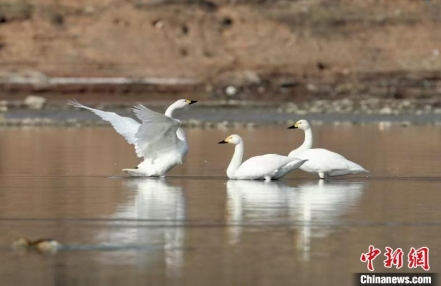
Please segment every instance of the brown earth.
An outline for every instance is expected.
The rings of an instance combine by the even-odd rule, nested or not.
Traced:
[[[46,77],[87,77],[178,78],[193,79],[196,83],[181,88],[225,98],[224,89],[228,84],[238,88],[236,98],[251,99],[290,99],[295,96],[305,98],[312,97],[373,96],[390,98],[427,97],[437,96],[441,90],[441,3],[437,1],[375,0],[334,0],[285,1],[245,0],[232,1],[220,0],[91,0],[87,1],[67,0],[11,0],[0,4],[0,73],[4,88],[15,90],[13,85],[4,84],[15,77],[35,78]],[[121,92],[133,91],[132,85]]]

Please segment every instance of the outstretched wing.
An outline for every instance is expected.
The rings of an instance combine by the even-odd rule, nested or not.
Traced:
[[[89,110],[99,116],[104,120],[110,122],[116,131],[126,139],[129,144],[135,144],[136,139],[135,135],[141,125],[140,123],[133,119],[128,117],[124,117],[120,116],[113,112],[107,112],[85,106],[81,104],[75,100],[69,100],[67,104],[72,106]],[[138,154],[139,158],[141,156]]]
[[[180,122],[160,113],[151,110],[141,105],[138,105],[133,108],[134,113],[143,122],[135,135],[136,139],[135,143],[137,151],[146,159],[149,159],[153,161],[163,155],[171,155],[182,156],[186,151],[185,147],[187,142],[181,140],[178,136],[177,132],[180,127]]]

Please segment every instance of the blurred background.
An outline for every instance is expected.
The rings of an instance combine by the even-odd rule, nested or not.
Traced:
[[[3,110],[32,103],[17,102],[30,94],[45,97],[45,104],[65,103],[65,99],[74,94],[77,98],[95,102],[166,101],[189,94],[202,100],[294,101],[299,102],[316,99],[346,99],[359,100],[364,98],[395,99],[409,99],[410,105],[419,105],[412,100],[418,99],[434,108],[441,106],[438,97],[440,91],[441,7],[440,1],[366,0],[307,0],[301,1],[247,0],[9,0],[0,2],[0,75],[1,97],[10,102],[2,102]],[[394,106],[390,103],[370,108],[374,110]]]

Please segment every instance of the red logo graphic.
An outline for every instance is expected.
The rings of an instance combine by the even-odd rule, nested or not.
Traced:
[[[389,268],[391,268],[394,264],[396,267],[396,269],[400,269],[403,265],[403,251],[401,248],[397,248],[394,252],[392,248],[388,247],[386,247],[386,253],[384,254],[386,257],[386,259],[384,261],[384,267]]]
[[[416,268],[420,266],[426,271],[430,270],[429,261],[429,249],[426,247],[422,247],[416,250],[412,246],[408,255],[408,267],[411,268]]]
[[[418,249],[411,247],[407,257],[408,257],[408,267],[413,268],[422,267],[426,271],[430,270],[429,261],[429,247],[422,247]],[[385,247],[386,251],[383,255],[387,258],[383,262],[385,268],[392,268],[393,265],[397,269],[402,268],[403,264],[403,259],[404,253],[401,248],[393,249],[389,247]],[[373,262],[377,256],[381,254],[381,250],[370,244],[368,253],[362,253],[360,257],[361,262],[367,263],[367,269],[370,271],[374,271]]]
[[[367,267],[369,271],[373,271],[374,269],[373,265],[373,261],[381,252],[380,250],[371,245],[369,247],[369,252],[365,253],[362,253],[360,260],[363,262],[368,262],[368,263]]]

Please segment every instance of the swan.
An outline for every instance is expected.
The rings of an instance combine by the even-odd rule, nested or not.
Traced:
[[[136,153],[138,157],[143,157],[144,161],[139,164],[136,169],[122,169],[132,176],[163,176],[177,164],[182,164],[183,158],[188,151],[188,146],[184,130],[180,127],[181,124],[179,120],[172,118],[174,110],[183,108],[189,105],[196,103],[197,101],[185,99],[180,99],[168,107],[164,114],[157,113],[149,109],[142,105],[138,105],[133,108],[133,112],[143,122],[141,123],[131,118],[120,116],[112,112],[107,112],[85,106],[74,100],[69,100],[68,105],[89,110],[99,116],[104,120],[110,122],[116,131],[125,138],[129,144],[134,144]]]
[[[227,170],[227,176],[231,179],[246,179],[250,180],[257,179],[265,179],[265,181],[271,181],[271,179],[279,179],[291,171],[300,167],[307,160],[303,160],[296,158],[288,158],[290,157],[274,154],[269,154],[253,157],[242,163],[244,148],[243,140],[238,134],[233,134],[217,144],[223,144],[228,143],[236,145],[234,154]]]
[[[290,152],[288,156],[301,159],[307,159],[308,161],[299,168],[302,170],[311,173],[317,173],[321,179],[328,177],[353,174],[363,173],[368,171],[359,165],[353,162],[348,160],[340,154],[324,149],[311,149],[313,142],[313,138],[311,126],[307,120],[299,120],[292,126],[288,127],[288,129],[300,129],[304,131],[305,135],[304,143],[298,148]]]

